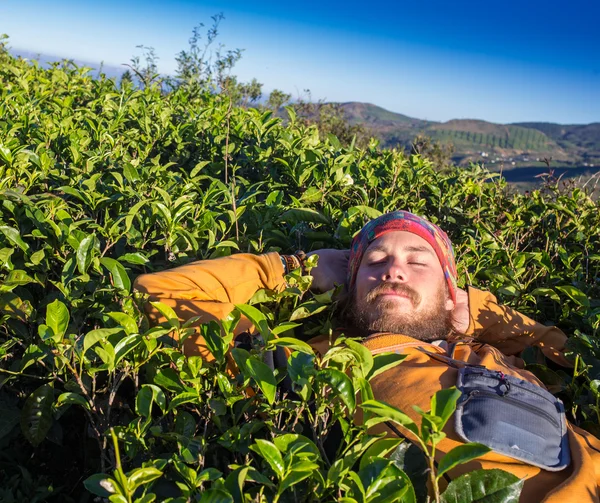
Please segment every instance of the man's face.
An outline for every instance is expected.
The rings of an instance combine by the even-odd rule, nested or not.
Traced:
[[[352,321],[362,332],[393,332],[411,336],[423,340],[444,339],[451,329],[451,312],[454,307],[453,301],[449,297],[442,267],[432,247],[426,240],[415,234],[403,231],[393,231],[385,234],[371,243],[364,255],[358,270],[349,314]]]

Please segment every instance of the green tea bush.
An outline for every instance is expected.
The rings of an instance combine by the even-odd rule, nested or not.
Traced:
[[[168,321],[157,328],[149,326],[131,282],[139,274],[240,251],[256,253],[349,246],[353,234],[369,219],[398,208],[427,216],[447,230],[455,244],[461,282],[494,291],[502,301],[543,322],[557,324],[569,334],[575,374],[547,367],[539,352],[526,351],[526,362],[566,403],[573,422],[598,432],[600,368],[600,241],[600,210],[583,190],[565,191],[550,183],[526,196],[513,193],[502,179],[478,167],[437,171],[428,159],[394,150],[379,150],[374,140],[367,148],[343,147],[335,136],[320,137],[317,128],[298,122],[291,107],[285,125],[269,111],[233,107],[228,96],[189,94],[184,86],[165,94],[157,85],[139,89],[104,78],[92,79],[87,70],[64,61],[47,69],[0,52],[0,501],[93,501],[96,496],[115,502],[186,501],[327,501],[366,502],[415,501],[424,498],[422,472],[411,470],[406,444],[370,435],[366,426],[386,419],[410,430],[417,428],[406,416],[371,399],[369,378],[401,362],[401,357],[373,356],[358,343],[342,338],[321,358],[305,343],[307,337],[336,328],[333,295],[310,296],[308,278],[292,273],[285,293],[259,293],[249,305],[240,306],[225,320],[200,327],[216,360],[210,363],[183,354],[181,343],[195,328],[180,322],[167,306],[158,305]],[[475,472],[454,481],[447,490],[456,496],[465,485],[492,479],[515,500],[521,482],[509,474]],[[250,351],[228,348],[239,315],[249,316],[264,336]],[[448,389],[432,398],[431,425],[446,423],[457,396]],[[428,473],[433,487],[443,471],[486,452],[474,444]],[[279,345],[293,351],[285,368],[272,371],[260,356]],[[443,434],[436,429],[418,432],[427,453]],[[357,392],[370,423],[354,423]],[[235,360],[241,373],[235,377],[225,370],[228,357]],[[288,376],[295,393],[284,393],[276,384]],[[327,443],[335,430],[340,442]]]

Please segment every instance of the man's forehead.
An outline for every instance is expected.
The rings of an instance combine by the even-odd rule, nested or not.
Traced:
[[[389,253],[395,251],[420,252],[425,252],[435,255],[434,247],[423,238],[413,233],[405,231],[391,231],[374,240],[367,248],[366,253],[383,252]]]

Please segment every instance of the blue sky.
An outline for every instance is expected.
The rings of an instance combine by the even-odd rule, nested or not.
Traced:
[[[154,46],[159,57],[159,69],[166,74],[175,70],[175,55],[187,46],[193,27],[199,23],[210,24],[210,16],[222,11],[225,16],[218,39],[228,48],[244,48],[243,56],[233,72],[244,82],[256,76],[267,92],[276,87],[297,96],[310,88],[313,98],[334,101],[366,101],[418,118],[443,121],[455,118],[477,118],[496,122],[543,121],[566,123],[600,122],[600,2],[596,0],[507,0],[499,2],[433,0],[418,2],[329,2],[306,0],[300,3],[266,2],[172,0],[168,2],[129,0],[99,2],[63,0],[0,0],[0,32],[9,34],[11,47],[120,66],[138,52],[136,45]]]

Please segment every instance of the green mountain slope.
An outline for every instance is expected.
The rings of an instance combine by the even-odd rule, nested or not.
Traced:
[[[451,120],[443,123],[423,120],[392,112],[372,104],[355,102],[341,104],[347,118],[352,124],[361,123],[369,127],[375,136],[379,138],[383,147],[393,147],[397,146],[408,149],[417,135],[425,135],[444,144],[452,143],[454,147],[454,161],[460,164],[467,164],[471,162],[481,162],[504,167],[539,166],[543,165],[543,159],[551,158],[554,166],[578,166],[596,163],[600,165],[600,123],[585,125],[564,125],[548,123],[538,123],[498,124],[480,120],[466,119]]]
[[[589,151],[600,152],[600,122],[583,125],[562,125],[550,123],[540,123],[532,122],[530,123],[518,123],[514,125],[533,129],[542,132],[562,146],[569,148],[576,147]]]

